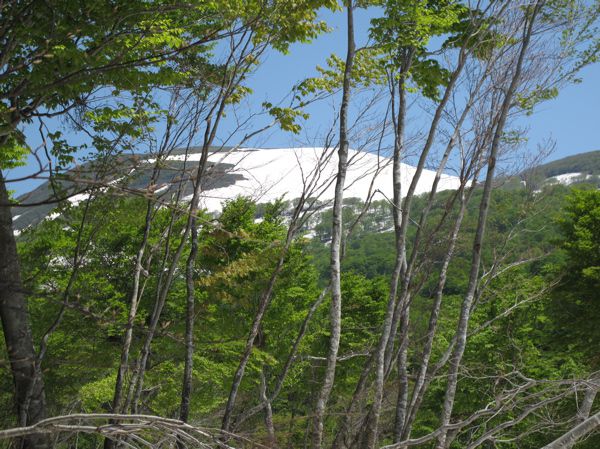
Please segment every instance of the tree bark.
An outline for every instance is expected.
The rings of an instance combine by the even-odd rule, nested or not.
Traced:
[[[274,448],[276,445],[275,429],[274,428],[272,407],[271,406],[271,401],[267,397],[266,391],[267,389],[265,371],[265,366],[261,371],[260,399],[265,403],[265,414],[264,419],[267,432],[267,446],[270,448]]]
[[[467,290],[462,305],[456,335],[456,343],[451,356],[446,390],[442,412],[440,427],[444,428],[448,426],[453,409],[458,380],[458,373],[465,349],[469,322],[473,301],[477,287],[480,267],[482,246],[485,233],[497,157],[507,119],[520,78],[525,58],[533,31],[533,26],[536,17],[545,0],[539,0],[534,6],[530,16],[526,22],[522,43],[511,80],[504,96],[500,110],[498,122],[491,145],[485,182],[479,209],[478,223],[472,249],[472,259]],[[439,436],[436,449],[445,449],[449,446],[448,431],[444,429]]]
[[[191,226],[191,249],[186,264],[186,320],[185,341],[186,351],[182,387],[180,410],[180,415],[179,419],[184,422],[188,422],[192,389],[194,342],[195,295],[194,276],[195,266],[198,250],[198,232],[197,228],[196,217],[193,216]]]
[[[392,324],[401,273],[405,262],[405,253],[402,222],[403,218],[402,209],[400,205],[402,200],[401,183],[401,164],[404,146],[404,134],[406,111],[405,72],[409,71],[413,52],[409,50],[398,83],[399,104],[395,129],[395,140],[393,160],[393,203],[392,208],[393,212],[395,239],[395,262],[390,282],[390,291],[385,315],[381,333],[375,353],[375,392],[370,417],[366,422],[365,434],[363,448],[372,449],[376,446],[378,428],[383,392],[385,372],[385,356],[392,329]]]
[[[20,265],[12,224],[12,219],[9,196],[3,174],[0,171],[0,316],[15,388],[15,399],[18,416],[18,425],[23,426],[32,425],[46,417],[46,404],[44,386],[41,370],[36,369],[36,358],[26,297],[21,280]],[[22,445],[23,449],[36,448],[45,448],[49,446],[49,442],[47,438],[40,435],[29,435],[22,438]]]
[[[145,222],[145,227],[142,241],[136,257],[134,277],[130,308],[123,343],[119,368],[117,375],[113,400],[113,409],[117,414],[122,412],[122,406],[123,386],[128,367],[130,350],[133,337],[133,329],[139,303],[140,299],[140,281],[142,269],[142,261],[146,248],[151,226],[151,220],[153,207],[151,201],[148,201]]]
[[[314,414],[312,442],[313,449],[321,449],[323,441],[323,432],[325,411],[334,382],[337,356],[340,342],[341,330],[341,253],[343,230],[342,214],[343,204],[343,192],[347,167],[349,143],[347,134],[348,112],[350,99],[351,77],[355,53],[353,6],[353,0],[348,0],[347,7],[347,52],[345,64],[343,83],[342,101],[340,109],[340,133],[338,173],[336,181],[333,211],[331,251],[330,265],[331,269],[331,280],[330,333],[329,348],[325,372],[322,387],[319,393]]]
[[[600,411],[590,417],[557,439],[542,448],[543,449],[563,449],[571,447],[580,439],[600,427]]]
[[[595,384],[597,380],[594,380],[594,384],[589,386],[586,391],[584,397],[577,414],[577,419],[581,425],[589,418],[599,387]],[[561,440],[564,449],[571,449],[576,443],[579,437],[580,429],[576,432],[569,431],[569,436],[565,435],[562,437],[568,441]]]

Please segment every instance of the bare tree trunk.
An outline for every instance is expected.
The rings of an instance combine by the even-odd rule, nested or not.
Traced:
[[[543,447],[542,449],[562,449],[572,447],[577,441],[590,433],[600,427],[600,411],[587,419],[551,443]]]
[[[314,415],[312,443],[313,449],[321,449],[323,441],[323,432],[325,411],[333,385],[335,375],[337,355],[339,347],[341,331],[341,251],[343,231],[342,215],[343,203],[343,192],[346,174],[349,144],[347,132],[348,113],[350,98],[351,77],[355,54],[353,6],[353,0],[347,0],[347,52],[344,73],[342,99],[340,110],[340,135],[338,172],[336,181],[333,214],[331,250],[331,300],[330,313],[331,327],[328,356],[322,387],[319,393]]]
[[[410,307],[407,306],[401,318],[401,331],[399,353],[397,365],[399,381],[397,401],[394,424],[394,442],[398,442],[406,421],[409,389],[407,364],[408,354],[408,345],[409,341],[408,332],[408,324],[410,311]]]
[[[421,363],[413,391],[408,412],[401,429],[398,428],[398,422],[396,425],[394,442],[398,442],[409,437],[411,427],[424,395],[424,388],[433,346],[434,339],[441,307],[443,292],[446,282],[449,265],[454,253],[455,248],[458,235],[466,209],[467,201],[463,195],[459,212],[451,233],[449,246],[444,258],[440,272],[435,297],[430,316],[426,337],[426,341],[422,352]]]
[[[200,160],[196,172],[196,178],[194,182],[194,188],[188,211],[188,217],[183,235],[169,267],[163,287],[158,293],[150,324],[144,344],[137,363],[135,381],[132,386],[135,390],[132,400],[132,408],[135,413],[140,399],[143,385],[144,375],[152,341],[175,273],[182,255],[187,240],[196,224],[197,215],[199,208],[199,202],[202,189],[202,181],[208,158],[209,149],[213,142],[226,105],[226,99],[230,96],[233,81],[229,80],[226,87],[222,87],[218,97],[207,116]],[[191,134],[188,143],[188,149],[193,136]],[[214,125],[212,120],[214,115]]]
[[[122,413],[126,411],[127,401],[122,405],[125,379],[128,369],[130,351],[133,337],[133,332],[134,322],[137,315],[138,306],[142,296],[144,288],[140,288],[140,281],[143,270],[142,262],[145,254],[152,225],[152,218],[154,210],[154,203],[152,199],[148,199],[143,236],[136,256],[133,283],[128,318],[123,343],[120,362],[116,380],[112,406],[115,413]],[[155,184],[160,172],[161,156],[168,153],[166,150],[171,137],[172,125],[172,121],[168,120],[168,122],[161,150],[155,163],[153,169],[148,185],[151,186]],[[112,444],[109,439],[105,441],[108,446]]]
[[[594,385],[590,385],[585,392],[584,398],[579,408],[577,415],[577,419],[581,425],[587,421],[590,415],[598,390],[598,385],[596,385],[594,380]],[[571,449],[576,444],[580,431],[569,433],[569,436],[565,435],[563,436],[561,441],[564,449]]]
[[[198,210],[198,206],[201,190],[201,181],[208,156],[208,151],[211,141],[206,141],[202,149],[202,153],[198,168],[196,172],[196,178],[194,186],[194,192],[190,204],[188,212],[188,218],[183,235],[174,255],[168,270],[164,284],[158,294],[157,300],[152,313],[151,320],[143,346],[140,355],[136,369],[136,383],[131,387],[136,389],[132,400],[132,408],[135,413],[141,396],[143,385],[144,374],[150,352],[151,345],[162,313],[171,284],[183,252],[185,245],[192,230],[192,225],[196,222],[195,217]],[[207,134],[210,127],[210,120],[207,125]]]
[[[366,422],[365,434],[363,448],[368,449],[373,449],[376,444],[381,405],[383,397],[383,389],[385,373],[385,356],[392,329],[392,324],[401,273],[405,262],[405,255],[404,240],[402,236],[402,209],[400,205],[402,200],[401,183],[401,164],[404,147],[404,135],[406,112],[405,72],[410,69],[412,54],[410,50],[404,63],[398,83],[399,104],[395,128],[395,140],[393,160],[393,203],[392,207],[394,223],[395,243],[395,262],[390,282],[390,291],[382,329],[375,355],[375,390],[373,404],[369,418]]]
[[[123,387],[125,376],[128,369],[129,356],[133,335],[133,329],[140,298],[140,281],[142,269],[142,261],[146,248],[151,227],[151,223],[153,207],[151,201],[148,201],[145,222],[145,227],[142,242],[136,256],[134,278],[128,318],[123,343],[119,368],[117,375],[113,400],[113,410],[117,413],[122,413],[122,402]]]
[[[536,17],[545,0],[538,0],[526,20],[523,40],[512,78],[504,97],[501,107],[498,121],[492,142],[489,157],[486,177],[479,210],[478,223],[472,251],[472,258],[467,291],[462,305],[456,334],[457,340],[450,361],[447,384],[440,426],[443,430],[450,423],[458,381],[458,373],[466,345],[466,341],[471,310],[477,286],[481,259],[481,251],[484,238],[497,157],[506,122],[521,75],[523,65],[533,30]],[[438,438],[437,449],[446,449],[449,445],[447,429],[442,431]]]
[[[466,62],[467,56],[466,48],[462,47],[460,52],[457,66],[452,75],[441,100],[437,107],[429,130],[427,139],[421,152],[414,176],[408,188],[406,196],[402,201],[400,186],[400,167],[406,109],[406,104],[404,80],[404,72],[409,70],[413,56],[412,51],[408,49],[407,59],[401,71],[398,87],[399,91],[398,123],[395,130],[396,136],[394,155],[394,213],[396,248],[396,261],[390,284],[390,295],[382,332],[377,350],[375,390],[372,418],[368,422],[369,426],[366,430],[367,434],[365,449],[374,449],[377,439],[377,431],[383,394],[383,387],[386,371],[390,370],[394,341],[400,322],[405,326],[409,325],[408,304],[409,292],[410,270],[407,265],[406,254],[406,238],[410,216],[412,202],[417,185],[425,166],[428,154],[434,142],[440,120],[445,107],[450,99],[455,85]],[[402,274],[403,280],[402,290],[399,300],[396,300],[399,282]],[[408,351],[408,343],[401,340],[400,345],[403,351]],[[408,332],[403,329],[401,333],[407,340]],[[407,400],[401,400],[399,404],[406,404]],[[400,415],[405,416],[406,411],[400,411]],[[407,380],[403,379],[401,383],[407,384]],[[400,370],[401,374],[407,372]]]
[[[133,413],[137,413],[137,409],[142,387],[140,383],[144,381],[139,379],[144,376],[144,371],[145,367],[141,367],[144,355],[144,349],[137,358],[131,379],[129,383],[129,388],[126,400],[123,409],[126,411],[130,410]],[[169,268],[167,270],[167,262],[170,256],[171,248],[170,242],[174,224],[176,219],[175,212],[173,212],[166,230],[165,245],[165,251],[163,256],[159,273],[156,297],[154,308],[151,315],[151,321],[157,312],[159,302],[164,286],[163,278],[166,274],[168,279]],[[181,185],[177,195],[177,201],[181,192]],[[149,336],[147,334],[144,343],[144,347]]]
[[[15,399],[18,416],[18,425],[23,426],[34,424],[46,417],[46,406],[44,386],[41,371],[36,368],[36,355],[34,347],[26,296],[22,285],[19,260],[12,225],[12,218],[9,197],[3,175],[0,171],[0,314],[4,336],[15,387]],[[48,447],[49,441],[46,437],[39,435],[23,437],[22,444],[23,449]]]
[[[271,401],[267,398],[266,389],[267,391],[266,378],[264,371],[265,370],[264,366],[261,372],[260,399],[265,403],[265,415],[264,419],[267,432],[268,442],[267,446],[273,449],[276,445],[276,440],[274,427],[273,420],[273,414],[272,412]]]
[[[194,329],[195,307],[195,292],[194,279],[195,263],[198,251],[198,233],[196,219],[193,215],[191,225],[191,247],[186,266],[186,322],[185,339],[186,351],[185,362],[182,385],[182,389],[180,409],[180,420],[184,422],[188,422],[192,387],[193,358],[194,348]]]
[[[598,386],[594,385],[588,388],[585,393],[584,398],[579,410],[578,415],[578,419],[582,422],[586,420],[589,416],[591,412],[594,402],[598,392]]]
[[[447,204],[445,214],[436,226],[438,230],[445,221],[457,198],[459,201],[459,210],[448,238],[449,243],[442,264],[435,292],[435,298],[432,306],[425,343],[423,347],[420,367],[412,390],[410,402],[403,402],[399,401],[398,406],[405,406],[406,410],[396,412],[397,418],[394,439],[396,443],[409,438],[414,420],[419,409],[429,382],[428,378],[429,364],[433,346],[449,266],[454,254],[456,244],[466,209],[476,185],[477,180],[482,166],[480,162],[481,153],[486,145],[485,138],[477,147],[469,161],[463,159],[463,166],[460,186],[455,197]],[[435,178],[428,202],[420,217],[409,266],[413,266],[420,243],[427,217],[433,204],[434,196],[444,168],[452,150],[460,138],[461,128],[473,106],[476,98],[489,74],[490,64],[477,82],[470,94],[469,99],[454,128],[454,132],[449,141]],[[405,423],[399,428],[398,415],[404,415]],[[474,180],[471,186],[465,194],[465,189],[469,179]]]

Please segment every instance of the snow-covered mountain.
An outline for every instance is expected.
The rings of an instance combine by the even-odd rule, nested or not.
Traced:
[[[244,148],[213,151],[209,154],[206,174],[202,187],[201,206],[211,212],[218,212],[225,200],[241,195],[252,197],[259,203],[266,203],[282,197],[292,200],[301,196],[304,190],[307,196],[318,199],[325,204],[333,199],[338,161],[337,153],[333,149],[313,148],[288,148],[268,149]],[[155,183],[149,183],[156,160],[146,155],[137,155],[119,160],[109,178],[104,178],[107,188],[134,194],[153,195],[164,200],[170,200],[180,185],[183,190],[181,197],[184,201],[191,199],[192,192],[190,178],[194,176],[201,153],[197,149],[187,152],[177,151],[161,162],[161,172]],[[344,196],[365,199],[372,193],[374,199],[392,198],[392,159],[372,153],[350,150]],[[36,223],[51,213],[54,205],[39,205],[39,206],[13,208],[14,225],[17,230]],[[51,198],[49,185],[45,184],[20,199],[23,204],[43,202],[43,198]],[[63,182],[63,187],[74,195],[70,201],[76,203],[87,197],[83,183]],[[416,189],[417,194],[430,191],[436,172],[424,169]],[[456,189],[459,184],[459,178],[443,174],[437,190]],[[416,170],[413,166],[402,164],[401,169],[403,189],[407,189]],[[82,178],[81,172],[94,173],[89,167],[85,170],[74,170],[77,180]]]
[[[205,187],[201,202],[202,206],[210,211],[219,211],[224,200],[240,195],[249,196],[261,204],[283,197],[290,199],[299,197],[305,188],[310,196],[318,197],[322,201],[332,200],[334,196],[335,178],[338,163],[337,154],[333,151],[326,151],[320,148],[281,148],[279,149],[243,149],[222,153],[212,153],[208,160],[209,166],[215,167],[224,164],[231,166],[226,172],[227,176],[237,175],[234,184],[218,187],[219,177],[213,175]],[[344,196],[366,200],[370,191],[377,191],[381,195],[392,198],[392,159],[350,149],[348,169],[345,184]],[[430,190],[436,173],[426,169],[422,174],[416,190],[417,194]],[[438,190],[455,189],[459,182],[458,178],[442,174]],[[408,186],[416,170],[413,166],[402,164],[401,172],[403,185]],[[185,155],[168,156],[167,161],[184,161]],[[188,161],[199,161],[200,153],[188,155]],[[169,188],[167,182],[156,191]],[[191,199],[190,194],[183,199]]]

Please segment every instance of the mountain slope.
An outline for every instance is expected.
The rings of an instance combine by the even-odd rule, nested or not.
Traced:
[[[587,183],[594,184],[600,187],[600,150],[577,154],[534,167],[525,174],[528,178],[533,179],[535,183],[539,185],[556,184],[563,184],[567,185],[581,183]]]
[[[306,196],[316,198],[326,204],[333,200],[337,159],[334,149],[310,148],[294,148],[262,149],[246,148],[237,150],[228,149],[210,152],[206,174],[203,180],[201,206],[210,212],[220,212],[223,201],[242,195],[251,197],[259,203],[266,203],[282,197],[292,200],[301,196],[304,190]],[[186,155],[181,149],[161,162],[161,171],[155,183],[149,183],[156,160],[142,154],[121,158],[109,169],[103,167],[106,176],[101,176],[102,182],[97,181],[97,171],[88,166],[71,172],[71,180],[62,180],[60,188],[72,196],[70,202],[76,203],[87,197],[90,186],[104,185],[99,191],[113,190],[130,194],[151,195],[163,201],[172,201],[180,185],[182,190],[180,197],[183,201],[191,199],[193,178],[201,155],[198,149],[193,149]],[[350,150],[348,171],[344,196],[366,200],[371,192],[375,199],[392,198],[392,160],[372,153]],[[18,199],[24,205],[34,203],[34,207],[13,207],[14,228],[19,230],[38,222],[50,214],[56,204],[40,204],[54,197],[47,183]],[[416,189],[416,195],[430,190],[436,175],[434,171],[424,170]],[[456,189],[459,184],[458,178],[443,174],[437,190]],[[416,170],[410,165],[402,164],[401,169],[403,186],[408,186]]]

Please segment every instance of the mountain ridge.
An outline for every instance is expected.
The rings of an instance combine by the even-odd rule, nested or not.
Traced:
[[[223,202],[240,195],[249,196],[259,203],[266,203],[282,197],[291,200],[299,197],[305,189],[307,196],[317,198],[325,205],[333,199],[337,159],[335,150],[312,147],[286,148],[251,148],[212,147],[209,152],[206,175],[203,182],[200,206],[211,212],[218,213]],[[51,184],[47,182],[17,199],[22,205],[13,208],[13,226],[17,232],[48,217],[56,207],[55,196],[69,196],[71,204],[77,204],[89,195],[89,191],[102,184],[101,191],[111,190],[152,197],[169,202],[181,186],[180,198],[184,201],[191,199],[192,183],[200,156],[200,148],[174,149],[161,164],[161,170],[154,183],[150,183],[155,160],[149,154],[135,154],[116,158],[111,165],[95,167],[91,162],[70,170],[67,177],[58,181],[60,192],[51,191]],[[365,200],[371,193],[376,200],[393,198],[392,185],[392,159],[365,151],[350,150],[349,164],[344,197]],[[591,176],[600,181],[600,150],[570,156],[538,166],[523,173],[528,179],[536,179],[536,184],[555,183],[589,182]],[[424,169],[417,187],[416,195],[429,191],[437,173]],[[442,173],[437,191],[456,189],[459,184],[459,178]],[[416,169],[409,164],[401,164],[402,184],[408,186]],[[565,174],[584,175],[560,179]],[[591,172],[576,171],[585,167]],[[101,183],[97,178],[101,171]]]

